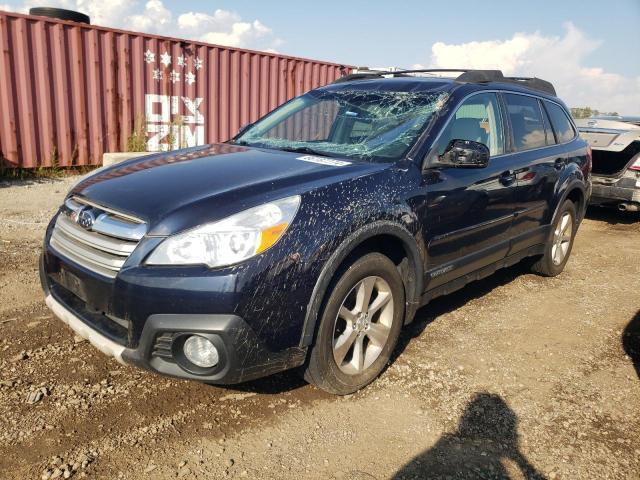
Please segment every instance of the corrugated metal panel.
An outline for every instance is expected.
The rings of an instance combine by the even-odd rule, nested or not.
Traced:
[[[147,150],[167,149],[228,140],[243,125],[253,121],[284,102],[311,89],[328,83],[349,72],[352,67],[300,58],[219,46],[5,12],[0,12],[0,150],[5,166],[22,167],[88,165],[100,165],[103,152],[126,151],[127,142],[134,133],[146,130]]]

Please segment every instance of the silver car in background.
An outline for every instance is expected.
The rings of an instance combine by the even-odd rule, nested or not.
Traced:
[[[593,153],[593,160],[591,204],[616,207],[620,210],[627,211],[640,211],[640,117],[597,117],[579,119],[575,120],[581,135],[591,146]]]
[[[623,211],[640,211],[640,117],[597,117],[575,120],[581,135],[592,146],[593,158],[591,204],[616,207]]]

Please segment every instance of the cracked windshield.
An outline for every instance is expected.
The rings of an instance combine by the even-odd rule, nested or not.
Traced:
[[[391,161],[402,157],[417,139],[436,111],[443,105],[447,94],[440,92],[370,91],[325,89],[310,92],[290,102],[250,127],[235,140],[235,144],[264,148],[268,148],[333,157],[333,156],[380,162]]]

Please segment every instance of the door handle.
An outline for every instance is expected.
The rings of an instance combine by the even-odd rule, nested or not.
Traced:
[[[557,158],[554,162],[554,168],[558,170],[561,170],[566,164],[566,159],[562,158]]]
[[[516,178],[515,172],[514,172],[510,170],[502,173],[499,178],[500,183],[505,186],[509,186],[515,182]]]

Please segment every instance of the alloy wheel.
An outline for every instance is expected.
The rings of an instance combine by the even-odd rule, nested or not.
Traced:
[[[393,322],[394,306],[394,299],[389,285],[383,278],[376,276],[369,276],[358,282],[347,295],[341,305],[335,321],[333,335],[333,354],[335,362],[341,371],[347,374],[353,375],[361,373],[369,367],[380,355],[388,340]]]
[[[555,265],[561,265],[567,254],[572,241],[573,225],[572,218],[569,212],[565,212],[556,226],[554,233],[551,255],[552,260]]]

